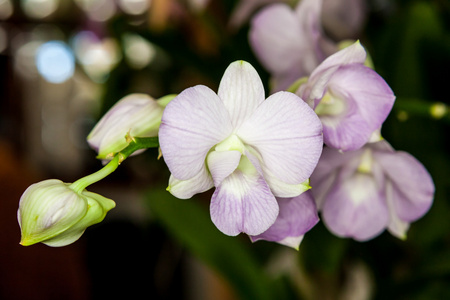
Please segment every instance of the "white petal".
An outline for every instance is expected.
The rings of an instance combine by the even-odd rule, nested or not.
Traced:
[[[186,180],[192,178],[200,172],[205,162],[206,156],[209,150],[216,144],[223,140],[231,134],[232,127],[228,113],[222,102],[219,98],[212,90],[205,86],[197,86],[186,89],[167,105],[163,115],[159,133],[159,140],[162,153],[165,161],[169,169],[174,176],[180,180]]]
[[[303,182],[308,179],[314,169],[321,154],[323,142],[321,131],[322,127],[320,120],[310,107],[296,95],[288,92],[279,92],[274,94],[261,104],[255,112],[242,126],[237,133],[244,143],[249,145],[255,149],[260,155],[262,159],[262,169],[268,168],[269,172],[282,181],[289,184],[298,184]]]
[[[98,152],[98,158],[105,158],[108,154],[120,151],[128,145],[125,137],[128,132],[131,136],[146,137],[156,137],[163,112],[163,107],[159,105],[157,101],[145,94],[132,94],[123,98],[114,105],[101,119],[90,133],[87,140],[90,146]]]
[[[169,180],[169,185],[167,189],[171,194],[180,199],[187,199],[191,198],[195,194],[204,192],[210,189],[214,186],[212,178],[204,166],[199,173],[193,177],[187,180],[180,180],[176,179],[172,174]]]
[[[222,181],[227,177],[238,167],[240,159],[242,154],[238,151],[213,151],[207,155],[207,164],[214,181],[214,186],[219,186]]]
[[[238,128],[256,109],[265,99],[265,94],[262,82],[257,72],[249,63],[242,61],[236,61],[229,65],[224,74],[221,80],[218,91],[218,95],[227,109],[231,118],[234,128]]]

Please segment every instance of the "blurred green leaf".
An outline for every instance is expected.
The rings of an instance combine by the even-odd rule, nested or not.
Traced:
[[[207,211],[201,207],[193,200],[184,200],[176,199],[166,191],[153,191],[147,195],[147,203],[152,213],[176,239],[180,243],[192,253],[225,277],[242,299],[284,299],[287,292],[280,289],[282,285],[277,282],[271,281],[262,268],[257,262],[251,252],[245,246],[238,237],[230,237],[223,234],[214,226]]]

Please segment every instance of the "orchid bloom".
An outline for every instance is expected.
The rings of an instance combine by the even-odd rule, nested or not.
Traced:
[[[366,52],[359,42],[355,42],[354,44],[330,56],[317,67],[306,82],[295,92],[313,108],[321,120],[323,125],[324,143],[328,146],[344,151],[350,151],[358,149],[368,142],[373,132],[379,129],[391,110],[395,99],[393,92],[383,78],[370,68],[364,65],[366,58]]]
[[[285,90],[298,79],[308,75],[328,56],[335,52],[337,48],[323,33],[321,22],[321,18],[322,0],[302,0],[298,5],[294,11],[286,4],[278,3],[266,7],[252,19],[249,35],[250,43],[255,54],[265,68],[270,72],[274,91]]]
[[[298,250],[300,244],[306,232],[318,223],[319,220],[315,202],[309,190],[296,197],[290,198],[277,198],[279,209],[279,214],[274,224],[266,231],[259,235],[250,237],[253,242],[260,240],[264,240],[276,242],[280,244],[288,246]]]
[[[125,137],[128,135],[134,137],[157,137],[162,115],[164,108],[167,104],[175,96],[169,95],[157,100],[145,94],[130,94],[117,102],[101,119],[89,134],[87,140],[91,148],[95,149],[98,153],[97,158],[105,160],[111,159],[114,154],[125,148],[129,144]],[[135,154],[142,152],[138,150]]]
[[[410,223],[422,217],[429,209],[433,201],[434,185],[431,177],[423,165],[408,153],[394,150],[385,140],[379,142],[366,144],[362,149],[341,153],[336,149],[325,147],[316,169],[311,177],[312,191],[324,222],[327,227],[335,234],[342,237],[350,237],[360,241],[368,240],[378,235],[386,228],[395,236],[404,239]]]
[[[266,99],[262,82],[256,71],[248,62],[236,61],[227,68],[221,80],[217,94],[207,87],[199,85],[186,89],[168,104],[163,114],[159,135],[160,147],[165,161],[171,173],[168,190],[176,197],[186,199],[215,187],[210,206],[211,218],[216,227],[227,235],[235,236],[242,232],[252,235],[259,235],[268,229],[275,221],[279,213],[279,206],[275,197],[294,197],[309,189],[308,179],[319,159],[323,143],[320,120],[310,107],[292,92],[277,92]]]

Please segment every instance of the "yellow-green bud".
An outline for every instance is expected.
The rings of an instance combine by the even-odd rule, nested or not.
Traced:
[[[22,237],[20,244],[26,246],[41,242],[47,245],[55,247],[64,246],[72,243],[79,239],[87,227],[102,221],[108,211],[115,207],[115,202],[100,195],[83,190],[82,192],[78,193],[71,189],[70,185],[59,180],[51,179],[39,182],[28,187],[23,194],[20,200],[18,212],[18,220],[21,230]]]
[[[145,94],[130,94],[117,102],[101,119],[89,134],[87,138],[89,145],[98,152],[97,158],[104,160],[109,160],[118,152],[124,149],[131,141],[125,137],[157,137],[162,116],[165,106],[177,95],[168,95],[157,100]],[[141,153],[143,151],[137,151],[135,154]]]

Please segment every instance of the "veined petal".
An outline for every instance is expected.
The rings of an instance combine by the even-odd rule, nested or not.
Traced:
[[[389,214],[383,190],[376,185],[376,181],[371,175],[367,174],[356,173],[355,175],[342,181],[338,179],[325,200],[322,210],[322,217],[327,227],[335,234],[342,237],[350,237],[360,241],[368,240],[380,234],[387,226],[389,222]]]
[[[294,11],[287,4],[274,4],[265,8],[252,19],[249,35],[249,40],[253,50],[261,62],[271,73],[278,74],[283,74],[292,70],[299,69],[300,65],[302,51],[304,47],[301,38],[303,34],[300,27],[300,23]],[[302,76],[299,74],[294,80]]]
[[[294,94],[287,92],[279,92],[272,95],[260,105],[253,115],[241,126],[237,133],[244,143],[249,145],[255,149],[260,155],[263,163],[261,165],[263,170],[267,168],[271,174],[287,184],[298,184],[303,182],[308,179],[315,167],[320,156],[322,149],[323,141],[321,133],[322,127],[321,123],[317,116],[308,105]]]
[[[211,174],[214,181],[214,186],[219,186],[223,180],[231,174],[238,167],[240,160],[242,154],[238,151],[213,151],[207,155],[207,164]]]
[[[237,61],[230,64],[226,70],[221,80],[218,91],[218,95],[221,100],[228,111],[234,128],[238,128],[256,109],[265,99],[265,94],[262,82],[258,74],[251,64],[244,61]]]
[[[180,180],[176,179],[173,175],[170,176],[169,181],[169,185],[167,189],[171,194],[180,199],[187,199],[191,198],[195,194],[204,192],[214,187],[213,181],[205,166],[203,166],[200,171],[193,177],[187,180]]]
[[[384,172],[392,183],[392,193],[393,205],[395,212],[401,220],[410,222],[416,220],[424,215],[428,211],[432,204],[435,190],[434,184],[430,175],[422,164],[411,155],[405,152],[399,151],[394,153],[378,151],[374,151],[374,156],[379,164],[381,165]]]
[[[199,85],[185,90],[169,103],[164,111],[159,133],[159,140],[162,153],[165,161],[169,169],[176,179],[183,180],[190,179],[199,173],[204,165],[207,153],[213,146],[223,140],[232,133],[232,127],[229,115],[223,103],[217,95],[208,87]]]
[[[300,241],[304,234],[312,228],[319,220],[315,203],[310,192],[305,192],[299,196],[292,198],[277,198],[280,211],[275,223],[266,231],[259,235],[250,237],[252,241],[262,240],[273,241],[298,249]]]
[[[276,220],[279,210],[277,202],[269,187],[262,176],[257,171],[249,174],[238,169],[229,176],[223,180],[221,184],[217,187],[212,197],[210,208],[211,218],[213,222],[219,230],[228,235],[233,236],[237,235],[242,232],[252,235],[257,235],[267,230]]]
[[[341,50],[331,55],[322,62],[311,74],[307,84],[302,85],[296,93],[296,94],[301,96],[306,101],[314,100],[314,108],[326,92],[326,87],[330,79],[336,71],[339,68],[345,65],[352,64],[364,64],[366,57],[366,52],[359,42],[359,40],[352,45]]]

